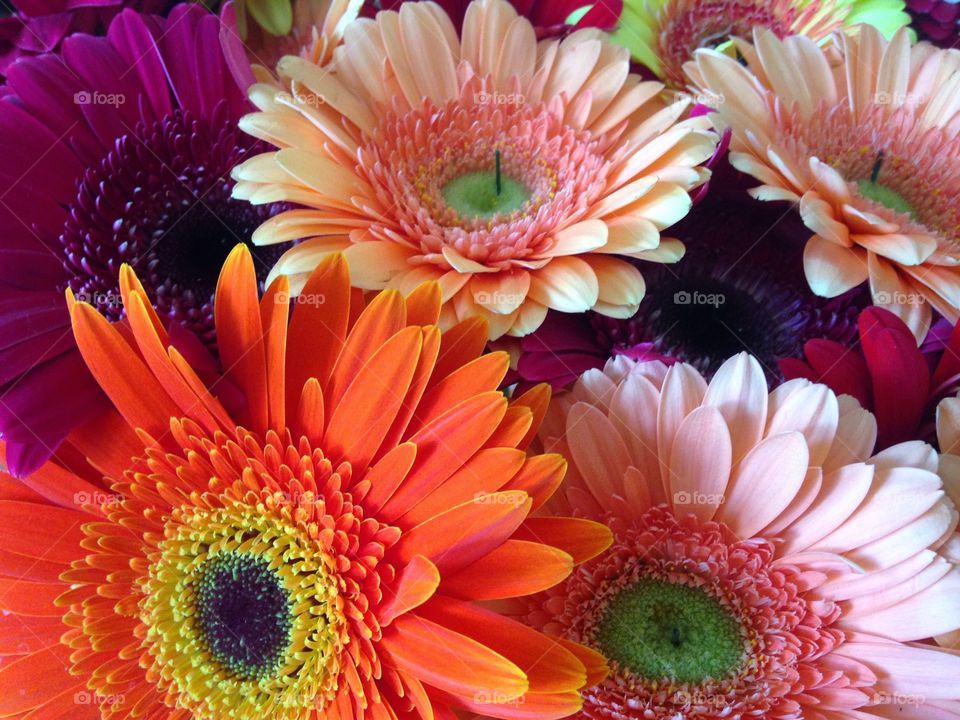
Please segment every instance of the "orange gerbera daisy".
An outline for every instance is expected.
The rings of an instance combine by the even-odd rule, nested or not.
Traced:
[[[755,33],[755,48],[743,45],[747,67],[715,51],[699,50],[693,76],[695,82],[723,99],[716,114],[720,123],[733,129],[731,163],[764,183],[752,192],[761,199],[798,201],[803,221],[814,234],[805,250],[805,271],[813,291],[832,298],[869,279],[875,303],[899,315],[919,339],[924,338],[931,319],[931,305],[955,323],[960,317],[960,176],[960,118],[956,101],[960,87],[960,75],[954,54],[921,44],[911,48],[907,31],[901,28],[889,43],[872,27],[863,25],[855,37],[837,35],[840,61],[801,36],[779,40],[766,29]]]
[[[934,449],[919,441],[894,446],[872,457],[877,422],[849,396],[837,397],[825,386],[794,379],[769,393],[763,371],[755,359],[743,353],[724,364],[708,384],[691,366],[640,363],[621,357],[585,374],[571,392],[555,400],[540,432],[548,448],[562,449],[572,464],[556,507],[608,522],[616,537],[611,551],[575,570],[567,581],[525,603],[530,624],[601,650],[610,659],[610,677],[585,693],[584,718],[652,720],[758,718],[773,720],[928,720],[960,717],[960,654],[923,641],[960,628],[960,566],[948,546],[955,541],[958,511],[945,494]]]
[[[438,280],[444,297],[442,326],[477,314],[488,318],[491,338],[529,333],[541,324],[549,307],[566,312],[595,311],[617,317],[633,315],[645,290],[637,267],[619,256],[674,262],[683,252],[679,241],[661,241],[659,232],[685,215],[691,203],[688,191],[706,179],[707,171],[697,166],[712,155],[717,139],[704,117],[679,121],[689,100],[669,104],[661,97],[662,83],[644,82],[629,73],[629,54],[597,29],[583,29],[562,40],[537,41],[533,26],[505,0],[477,0],[469,5],[461,38],[444,12],[434,3],[411,3],[350,24],[331,62],[322,68],[300,57],[283,57],[276,69],[286,88],[261,83],[251,90],[251,99],[263,111],[244,118],[241,127],[281,148],[244,162],[235,171],[235,195],[257,204],[284,199],[307,207],[279,215],[255,232],[254,243],[267,244],[306,238],[280,259],[273,273],[289,275],[295,290],[306,273],[331,252],[344,252],[355,286],[365,289],[397,288],[406,292],[426,280]]]
[[[106,479],[106,487],[49,462],[22,487],[0,481],[0,599],[1,617],[0,717],[253,719],[450,717],[453,708],[504,718],[561,718],[580,707],[577,689],[604,672],[596,654],[570,643],[553,640],[474,602],[507,598],[544,589],[567,577],[574,562],[597,554],[610,543],[607,528],[584,520],[528,518],[553,491],[565,470],[559,455],[528,456],[523,450],[544,411],[548,392],[540,389],[510,404],[496,389],[508,367],[505,355],[480,355],[487,334],[483,322],[465,322],[442,336],[436,325],[441,299],[436,285],[421,286],[405,300],[396,290],[382,293],[366,306],[351,287],[343,258],[329,257],[311,276],[290,320],[285,278],[273,284],[258,305],[252,257],[242,246],[229,257],[220,279],[214,309],[224,375],[215,387],[232,387],[233,412],[213,396],[168,339],[130,268],[121,272],[129,332],[110,325],[88,304],[71,305],[79,348],[118,412],[73,437],[72,443]]]

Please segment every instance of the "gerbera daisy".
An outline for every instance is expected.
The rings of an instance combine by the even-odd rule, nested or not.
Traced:
[[[694,59],[694,52],[700,48],[713,48],[736,56],[736,37],[749,37],[755,28],[767,28],[781,38],[791,35],[803,35],[819,43],[826,41],[836,29],[848,30],[860,23],[872,24],[888,37],[911,20],[905,12],[903,0],[625,0],[618,29],[614,34],[616,41],[630,49],[634,57],[673,88],[685,88],[689,82],[683,66]]]
[[[330,252],[343,252],[351,266],[353,282],[361,289],[398,288],[405,291],[426,280],[438,280],[444,296],[443,325],[478,314],[489,319],[491,337],[526,334],[540,325],[549,307],[574,313],[590,309],[616,317],[633,314],[645,289],[638,269],[616,255],[659,261],[677,260],[682,250],[678,242],[660,241],[660,231],[682,217],[691,204],[689,193],[707,174],[696,166],[710,157],[717,140],[704,117],[678,121],[687,103],[664,104],[661,85],[629,75],[629,55],[594,28],[577,31],[563,40],[537,42],[533,26],[505,0],[478,0],[468,6],[461,39],[447,15],[434,3],[416,2],[350,24],[332,62],[323,68],[297,57],[283,57],[276,70],[287,86],[257,85],[250,96],[263,112],[246,117],[240,126],[281,149],[249,160],[235,170],[235,196],[256,203],[294,201],[309,208],[280,214],[257,230],[253,240],[262,246],[307,237],[283,256],[272,273],[290,275],[295,290],[309,270]]]
[[[11,67],[0,113],[0,151],[5,185],[0,210],[4,231],[0,247],[0,431],[7,444],[8,461],[15,474],[26,474],[49,457],[72,427],[89,420],[105,407],[101,395],[83,365],[70,332],[63,290],[68,287],[114,321],[124,317],[117,276],[122,262],[133,264],[165,323],[182,324],[214,350],[212,298],[217,275],[230,248],[250,238],[253,230],[279,208],[271,205],[256,208],[232,198],[229,174],[234,165],[258,150],[258,143],[236,128],[236,121],[250,108],[241,89],[233,83],[220,49],[218,19],[199,6],[189,4],[176,7],[167,20],[125,10],[113,22],[106,37],[72,36],[64,42],[62,54],[23,59]],[[282,251],[276,247],[256,251],[261,279]]]
[[[549,400],[545,387],[511,403],[495,388],[508,367],[505,355],[481,353],[486,335],[482,322],[464,322],[441,336],[439,288],[425,285],[405,299],[396,291],[382,293],[365,307],[340,257],[330,257],[313,273],[290,318],[286,279],[276,281],[258,304],[255,271],[249,251],[243,246],[229,256],[217,287],[216,322],[226,379],[238,386],[245,400],[234,413],[226,410],[169,342],[146,292],[128,267],[121,271],[130,332],[121,332],[88,304],[71,307],[77,343],[118,414],[71,441],[106,479],[107,491],[51,461],[28,480],[30,489],[2,484],[0,592],[3,628],[28,639],[23,648],[3,642],[0,670],[0,716],[165,717],[204,719],[450,717],[453,707],[503,718],[559,718],[580,708],[579,688],[603,670],[595,652],[545,636],[476,603],[542,591],[568,576],[574,563],[600,553],[611,542],[608,529],[589,520],[529,518],[552,493],[565,471],[563,457],[524,453]],[[74,707],[76,695],[90,699],[90,707]]]
[[[551,312],[541,328],[519,341],[518,374],[526,382],[550,381],[557,388],[570,383],[589,368],[600,368],[612,357],[622,354],[637,360],[670,358],[690,364],[709,377],[731,356],[746,349],[757,357],[771,382],[781,379],[778,360],[800,356],[806,340],[826,337],[845,348],[856,338],[856,320],[859,309],[868,302],[868,294],[858,288],[832,300],[821,299],[809,291],[802,277],[802,246],[809,234],[790,208],[776,203],[764,204],[750,198],[737,186],[739,174],[721,166],[705,199],[670,231],[687,247],[687,254],[676,265],[662,265],[644,273],[650,289],[632,318],[610,318],[594,313],[573,315]]]
[[[819,296],[834,297],[869,279],[874,303],[899,315],[920,341],[931,322],[931,306],[955,323],[960,315],[960,210],[954,200],[960,192],[960,127],[953,104],[960,82],[960,73],[951,54],[921,44],[911,49],[906,30],[900,30],[888,44],[873,27],[863,26],[856,37],[837,36],[842,62],[832,60],[810,40],[799,36],[780,41],[768,30],[757,30],[754,48],[743,46],[747,67],[716,51],[698,50],[696,68],[691,72],[697,83],[726,98],[713,116],[732,129],[731,162],[764,183],[752,192],[757,198],[796,201],[807,227],[814,233],[805,250],[805,272],[811,287]]]
[[[615,26],[623,7],[623,0],[615,0],[592,3],[586,3],[582,0],[509,0],[518,13],[530,20],[540,38],[564,35],[574,30],[589,27],[595,27],[605,30],[612,30]],[[462,28],[464,18],[471,0],[438,0],[437,2],[451,18],[458,29]],[[364,16],[373,17],[381,10],[397,10],[402,4],[413,0],[365,0],[362,12]]]
[[[528,601],[525,618],[534,626],[601,651],[611,661],[609,678],[587,692],[581,717],[656,720],[743,718],[838,720],[954,718],[960,716],[960,653],[942,650],[920,641],[960,627],[960,566],[939,551],[957,527],[957,510],[944,493],[934,450],[921,442],[899,445],[871,458],[876,430],[874,418],[850,397],[837,398],[828,388],[799,379],[768,393],[761,366],[744,353],[726,363],[708,384],[691,366],[614,360],[602,371],[591,371],[551,407],[541,432],[547,448],[562,449],[571,460],[562,507],[609,523],[615,540],[609,552],[576,570],[565,583]]]
[[[919,349],[910,330],[899,318],[880,308],[867,308],[859,316],[859,346],[854,348],[825,339],[811,340],[803,348],[804,359],[786,359],[779,362],[784,376],[791,379],[801,377],[830,386],[835,393],[852,395],[865,408],[875,415],[878,425],[877,450],[897,443],[918,439],[933,442],[935,436],[934,411],[939,401],[956,392],[960,384],[960,333],[956,328],[945,342],[928,340]]]

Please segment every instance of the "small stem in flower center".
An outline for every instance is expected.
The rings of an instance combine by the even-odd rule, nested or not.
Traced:
[[[880,149],[871,172],[870,181],[875,184],[878,180],[881,169],[883,164],[884,158],[884,151]]]
[[[682,644],[681,631],[679,627],[675,626],[672,629],[672,633],[671,642],[674,647],[680,647]]]
[[[502,194],[501,165],[501,152],[498,148],[495,152],[495,172],[496,192],[498,196]]]

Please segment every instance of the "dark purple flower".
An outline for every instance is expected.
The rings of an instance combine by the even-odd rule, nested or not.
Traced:
[[[0,155],[4,189],[0,204],[4,234],[0,244],[0,427],[11,472],[24,475],[48,458],[72,429],[94,417],[106,405],[74,343],[65,297],[68,288],[113,321],[123,320],[118,274],[123,262],[132,265],[164,322],[187,327],[213,352],[212,294],[223,259],[237,242],[249,242],[252,231],[272,212],[231,198],[230,171],[237,163],[262,149],[235,125],[250,106],[228,70],[219,44],[219,19],[197,4],[176,7],[167,19],[124,10],[112,22],[105,38],[76,33],[63,42],[62,52],[21,59],[9,68],[7,93],[0,101]],[[256,249],[264,277],[281,249]]]

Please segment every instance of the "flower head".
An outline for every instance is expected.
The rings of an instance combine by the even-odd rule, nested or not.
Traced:
[[[357,288],[407,290],[428,279],[440,282],[444,301],[443,324],[480,314],[489,320],[491,337],[526,334],[540,325],[549,307],[575,313],[590,309],[616,316],[633,313],[645,289],[639,271],[617,254],[658,261],[676,260],[682,251],[677,242],[661,242],[659,231],[684,216],[691,203],[688,191],[705,178],[698,165],[710,157],[717,139],[702,117],[678,121],[687,103],[664,104],[659,83],[643,83],[629,72],[628,54],[595,29],[579,30],[563,40],[537,42],[533,27],[506,0],[482,0],[469,4],[461,38],[437,4],[412,2],[349,25],[333,61],[322,69],[300,57],[285,56],[276,68],[287,87],[255,86],[250,95],[263,112],[246,117],[241,127],[281,148],[249,160],[235,170],[235,195],[257,204],[287,200],[308,207],[276,216],[258,229],[254,241],[262,245],[307,238],[284,255],[273,271],[298,280],[326,254],[343,251]]]
[[[598,668],[595,654],[572,643],[552,640],[475,602],[513,598],[548,588],[568,575],[574,563],[596,555],[610,543],[607,528],[585,520],[528,517],[551,496],[565,469],[562,457],[524,453],[548,399],[543,389],[510,403],[496,388],[508,365],[503,354],[480,355],[486,335],[482,322],[467,322],[440,336],[438,288],[425,285],[405,299],[396,291],[382,293],[365,306],[361,295],[352,292],[343,259],[331,256],[311,276],[302,295],[290,299],[284,278],[272,285],[259,303],[252,257],[242,246],[227,259],[216,295],[216,318],[224,376],[209,389],[169,342],[145,291],[128,267],[121,272],[130,333],[120,332],[87,303],[71,306],[77,344],[117,411],[70,441],[95,466],[83,474],[49,462],[30,478],[30,492],[4,482],[0,502],[4,623],[24,628],[39,645],[0,664],[0,714],[47,713],[79,692],[98,699],[91,715],[300,720],[319,717],[431,716],[456,708],[503,718],[559,718],[580,708],[578,690]],[[213,394],[229,383],[242,398],[231,411]],[[32,561],[26,580],[15,576]],[[9,691],[18,682],[30,692]]]
[[[869,23],[888,36],[909,22],[910,16],[905,13],[902,0],[626,0],[615,39],[630,49],[634,57],[675,89],[686,88],[689,82],[683,67],[693,60],[696,49],[713,48],[736,56],[738,38],[749,37],[755,28],[765,28],[782,38],[792,35],[802,35],[819,43],[828,39],[836,29],[848,30],[860,23]]]
[[[794,37],[782,41],[766,30],[756,32],[755,47],[743,46],[747,67],[713,50],[698,50],[696,67],[690,71],[697,83],[727,98],[714,115],[733,130],[731,163],[764,183],[751,192],[760,199],[798,202],[804,222],[814,234],[805,248],[805,273],[816,294],[832,298],[869,279],[874,303],[900,316],[920,341],[931,323],[931,306],[955,323],[960,315],[960,220],[954,199],[960,192],[960,136],[949,105],[960,83],[960,75],[949,53],[921,44],[911,49],[906,30],[900,30],[889,43],[871,26],[863,26],[856,37],[837,36],[843,62],[834,62],[808,38]]]
[[[807,719],[892,717],[948,717],[960,711],[955,679],[960,671],[960,655],[918,641],[960,628],[959,566],[948,547],[957,525],[957,509],[945,495],[934,450],[923,443],[906,443],[871,457],[876,433],[875,419],[852,399],[803,380],[790,381],[768,393],[763,371],[755,360],[743,353],[725,364],[708,384],[691,366],[617,360],[584,375],[571,392],[555,399],[540,434],[547,448],[562,449],[572,463],[556,508],[608,522],[616,537],[610,551],[576,570],[563,585],[532,598],[526,616],[531,625],[596,648],[610,658],[610,677],[586,693],[582,718],[715,720],[734,717]]]
[[[228,252],[238,242],[248,242],[254,229],[280,208],[276,206],[253,207],[231,197],[230,169],[257,150],[258,143],[237,129],[236,121],[249,107],[242,91],[232,80],[220,49],[218,19],[196,4],[178,5],[166,20],[125,10],[113,21],[106,37],[75,35],[64,41],[62,54],[23,59],[10,69],[3,103],[0,147],[8,180],[0,213],[6,230],[0,243],[0,367],[0,429],[7,444],[9,465],[17,475],[27,474],[52,454],[70,429],[91,419],[104,408],[104,400],[83,365],[71,334],[63,290],[69,288],[115,322],[125,317],[119,290],[119,269],[126,261],[136,270],[165,323],[184,327],[215,352],[212,301],[217,275]],[[261,280],[283,249],[266,248],[256,251]]]

